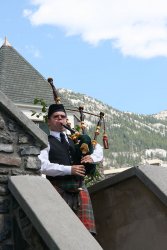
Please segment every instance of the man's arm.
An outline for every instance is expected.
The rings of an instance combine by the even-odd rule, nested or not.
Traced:
[[[51,176],[55,177],[54,176],[74,175],[84,176],[85,174],[85,169],[83,165],[77,165],[69,166],[61,165],[56,163],[52,163],[50,162],[48,157],[50,148],[49,145],[47,148],[43,149],[38,157],[40,159],[41,163],[41,173],[45,175]]]

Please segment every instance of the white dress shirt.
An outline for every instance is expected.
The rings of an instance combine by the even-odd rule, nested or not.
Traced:
[[[49,160],[49,156],[50,146],[48,143],[48,147],[42,150],[41,151],[39,156],[37,157],[40,159],[41,163],[41,173],[45,175],[52,176],[58,176],[71,175],[71,167],[73,166],[67,166],[55,163],[51,163]],[[91,159],[92,158],[94,163],[96,163],[102,161],[103,157],[103,149],[100,144],[96,144],[94,151],[91,155]],[[60,140],[60,132],[50,131],[50,135],[51,135]],[[68,142],[68,138],[66,134],[65,133],[65,137]]]

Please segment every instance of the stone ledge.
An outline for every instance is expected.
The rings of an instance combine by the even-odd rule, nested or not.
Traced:
[[[29,176],[12,176],[9,180],[9,189],[23,210],[31,221],[33,225],[42,238],[45,242],[49,249],[74,250],[83,250],[87,249],[92,250],[102,250],[101,246],[98,243],[90,234],[82,223],[69,207],[47,179],[41,177]]]
[[[117,174],[98,183],[94,185],[89,188],[89,192],[90,194],[95,193],[101,190],[117,184],[125,180],[133,177],[137,177],[146,186],[167,206],[167,167],[156,166],[146,165],[141,165],[141,166],[129,168],[129,169]]]

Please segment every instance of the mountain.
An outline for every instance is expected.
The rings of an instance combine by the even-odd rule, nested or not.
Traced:
[[[104,150],[104,155],[105,155],[103,164],[106,169],[110,167],[121,167],[130,166],[152,162],[160,162],[165,163],[167,160],[167,111],[162,111],[161,113],[152,115],[144,115],[127,112],[122,112],[98,100],[80,93],[75,93],[70,90],[64,89],[59,89],[59,93],[72,105],[78,107],[83,106],[85,111],[93,113],[99,115],[100,112],[104,112],[106,131],[108,136],[109,144],[109,149]],[[87,114],[85,116],[85,122],[87,126],[87,133],[93,138],[97,123],[98,117],[91,116]],[[103,128],[101,128],[101,134],[97,137],[99,142],[102,146],[102,140]],[[77,114],[79,118],[79,114]]]

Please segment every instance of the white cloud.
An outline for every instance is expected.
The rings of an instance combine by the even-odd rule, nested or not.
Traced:
[[[23,16],[26,17],[28,17],[32,15],[32,11],[29,9],[25,9],[23,12]]]
[[[111,40],[113,46],[121,51],[125,55],[135,56],[136,57],[149,58],[157,56],[167,56],[167,0],[88,0],[30,0],[35,7],[35,10],[24,10],[24,16],[28,17],[33,25],[38,25],[49,24],[65,28],[66,35],[80,35],[84,41],[97,45],[100,41],[107,40]]]
[[[33,46],[26,45],[25,47],[27,51],[31,54],[36,58],[41,58],[41,54],[39,50]]]

